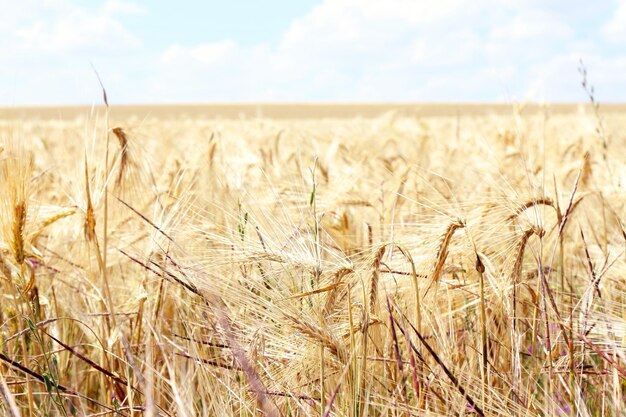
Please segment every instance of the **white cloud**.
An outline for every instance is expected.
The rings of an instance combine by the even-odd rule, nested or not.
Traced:
[[[177,45],[164,52],[160,60],[166,64],[150,79],[150,85],[161,92],[176,79],[197,80],[197,99],[202,101],[247,100],[454,100],[478,98],[484,99],[523,98],[532,82],[526,75],[517,73],[515,62],[532,63],[538,59],[548,59],[555,43],[570,42],[574,31],[559,15],[525,3],[478,0],[470,4],[460,0],[445,0],[434,3],[429,0],[395,0],[391,1],[357,0],[326,0],[306,15],[293,21],[277,43],[246,47],[231,41],[185,46]]]
[[[185,66],[190,64],[204,66],[217,66],[234,58],[238,51],[238,45],[232,41],[224,41],[220,42],[199,45],[191,47],[183,47],[179,45],[175,45],[168,48],[162,55],[162,61],[165,65],[169,65]]]
[[[556,16],[552,14],[537,10],[532,10],[528,12],[519,14],[501,26],[495,27],[490,34],[492,38],[509,42],[512,41],[526,40],[534,38],[564,39],[570,37],[573,32],[569,25],[562,21]]]
[[[22,0],[18,2],[11,0],[0,0],[0,88],[0,96],[3,103],[57,103],[61,102],[78,103],[90,102],[100,95],[96,78],[90,66],[90,61],[100,68],[111,63],[116,62],[103,76],[110,81],[120,78],[125,59],[132,60],[129,54],[139,50],[143,42],[123,25],[120,19],[123,15],[145,13],[143,9],[128,2],[113,0],[104,1],[98,8],[89,8],[77,5],[71,0]]]
[[[606,23],[602,29],[602,32],[606,39],[613,42],[626,42],[626,0],[621,0],[618,4],[617,8],[612,18]]]
[[[528,72],[528,76],[531,81],[531,95],[532,99],[547,101],[556,96],[561,101],[575,101],[586,102],[588,98],[581,86],[581,76],[577,70],[580,64],[580,55],[574,52],[557,55],[546,61],[533,65]],[[626,57],[608,57],[599,55],[595,53],[590,53],[585,57],[584,64],[588,72],[588,83],[594,86],[596,100],[600,102],[608,101],[623,100],[623,96],[618,95],[620,91],[626,91]],[[618,92],[617,99],[614,92]]]
[[[12,54],[57,54],[80,50],[107,50],[136,48],[141,46],[141,41],[122,25],[118,19],[119,14],[141,13],[142,9],[129,3],[122,3],[116,0],[108,0],[96,10],[90,10],[76,5],[67,0],[56,0],[39,2],[31,0],[16,2],[8,0],[3,0],[1,6],[3,13],[1,20],[0,34],[5,40],[5,56]]]
[[[142,7],[136,4],[121,0],[107,0],[100,8],[100,10],[103,14],[111,16],[118,14],[141,15],[147,14],[147,11]]]

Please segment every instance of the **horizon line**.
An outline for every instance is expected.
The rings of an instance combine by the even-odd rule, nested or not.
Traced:
[[[494,114],[505,115],[513,112],[531,114],[546,112],[553,114],[573,114],[579,112],[592,112],[594,104],[587,102],[497,102],[490,103],[472,102],[273,102],[267,103],[257,102],[215,102],[213,103],[181,103],[117,104],[109,105],[110,116],[116,119],[123,119],[135,116],[144,117],[172,118],[245,119],[330,119],[373,118],[395,112],[401,115],[420,117],[453,117],[490,115]],[[0,120],[31,119],[49,120],[54,119],[74,119],[107,110],[105,104],[75,105],[40,105],[0,106]],[[600,103],[599,110],[608,113],[626,113],[626,103]]]
[[[190,102],[139,102],[109,103],[109,107],[174,107],[179,106],[183,107],[220,106],[232,107],[237,106],[365,106],[466,106],[580,106],[593,105],[589,100],[573,101],[464,101],[412,101],[408,100],[398,101],[357,101],[344,100],[342,101],[216,101]],[[93,103],[39,103],[17,104],[0,104],[0,109],[52,108],[101,107],[106,107],[105,102],[97,104]],[[598,106],[619,106],[626,105],[626,101],[599,101]]]

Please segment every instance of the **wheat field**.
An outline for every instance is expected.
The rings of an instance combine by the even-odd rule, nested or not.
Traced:
[[[116,109],[84,109],[75,117],[6,117],[0,121],[0,413],[13,416],[568,416],[626,416],[626,112],[584,107],[555,112],[548,105],[528,111],[519,105],[502,109],[428,115],[393,110],[376,117],[203,117],[198,114],[116,115]]]

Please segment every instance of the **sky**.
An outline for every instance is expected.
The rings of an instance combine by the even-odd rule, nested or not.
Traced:
[[[101,104],[102,97],[95,71],[105,86],[111,104],[265,102],[584,102],[587,98],[581,85],[580,62],[581,58],[599,102],[626,102],[626,0],[354,0],[173,1],[157,0],[0,0],[0,106],[25,105]]]

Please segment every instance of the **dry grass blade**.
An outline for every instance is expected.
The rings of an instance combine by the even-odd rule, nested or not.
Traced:
[[[539,271],[539,275],[543,289],[548,296],[550,303],[550,305],[557,317],[557,322],[562,331],[563,336],[567,344],[569,344],[569,340],[566,329],[560,314],[559,309],[555,300],[549,283],[544,272],[543,268],[540,264]],[[559,238],[562,236],[566,225],[575,207],[574,198],[577,191],[585,162],[589,157],[588,152],[584,156],[583,166],[579,170],[574,183],[573,189],[571,193],[568,205],[560,221],[559,225],[558,234]],[[552,266],[556,252],[556,245],[554,250],[553,250],[549,265]]]
[[[344,367],[336,385],[332,392],[327,404],[326,404],[324,412],[322,417],[329,417],[332,410],[332,407],[339,392],[341,386],[350,368],[352,362],[352,358],[350,358]],[[353,354],[354,356],[354,351]]]
[[[605,361],[612,365],[615,369],[620,375],[621,377],[626,379],[626,369],[609,356],[611,355],[608,354],[601,349],[594,343],[587,338],[584,334],[578,334],[578,338],[586,344],[593,350]]]
[[[602,298],[599,285],[600,277],[596,273],[593,263],[590,256],[588,248],[582,228],[580,231],[582,240],[584,245],[584,249],[588,267],[589,267],[589,271],[591,275],[591,281],[595,291],[599,298]]]
[[[389,323],[391,331],[393,343],[393,348],[396,359],[396,363],[400,376],[400,380],[398,384],[402,401],[406,404],[408,403],[405,382],[404,369],[403,362],[396,330],[395,325],[393,318],[393,314],[390,301],[388,295],[386,298],[386,305],[389,316]]]
[[[61,346],[71,354],[75,356],[87,364],[92,368],[105,375],[114,381],[122,386],[129,386],[128,382],[122,378],[119,377],[102,366],[96,363],[87,357],[78,352],[70,346],[66,344],[46,331],[44,330],[40,330],[45,334]],[[142,392],[138,389],[133,387],[131,388],[139,393]]]
[[[116,198],[117,200],[129,209],[158,232],[172,242],[174,242],[173,238],[170,236],[153,222],[144,215],[138,211],[129,204],[123,200],[117,197]]]
[[[323,287],[310,291],[304,293],[296,294],[292,296],[285,298],[285,300],[293,299],[297,299],[307,297],[313,295],[322,293],[334,290],[338,287],[338,284],[333,283]]]
[[[574,184],[572,192],[570,196],[569,202],[564,214],[559,225],[559,235],[561,235],[574,208],[574,198],[577,191],[580,180],[583,171],[582,167],[578,172]],[[587,152],[584,157],[583,164],[583,168],[589,156]]]
[[[280,416],[280,411],[273,402],[268,399],[265,393],[267,391],[258,374],[250,362],[245,352],[234,336],[231,327],[230,320],[217,301],[213,301],[194,286],[184,282],[173,274],[163,271],[172,279],[194,294],[199,296],[211,309],[215,313],[228,341],[229,346],[241,369],[246,375],[251,388],[256,395],[261,408],[269,417]],[[159,273],[137,259],[120,250],[121,253],[146,269],[158,275]]]
[[[120,249],[117,250],[121,253],[135,263],[139,265],[145,269],[160,277],[163,274],[174,282],[180,285],[184,288],[196,295],[205,300],[204,296],[196,286],[184,281],[171,272],[162,269],[162,273],[152,268],[147,264],[143,262],[137,258],[130,255],[124,251]]]
[[[175,355],[189,359],[204,364],[214,367],[226,369],[232,371],[237,371],[242,372],[243,370],[239,367],[220,362],[216,360],[212,360],[203,358],[195,357],[183,352],[176,352]]]
[[[388,295],[386,298],[386,304],[389,316],[393,343],[393,347],[396,358],[396,364],[401,374],[403,370],[403,363],[397,336],[393,319],[393,315],[390,302]]]
[[[93,64],[91,64],[93,70],[97,78],[99,84],[101,88],[103,96],[103,100],[108,110],[109,106],[109,105],[107,93],[100,76],[98,72]]]
[[[19,371],[32,377],[40,383],[45,385],[47,380],[44,376],[22,365],[18,362],[11,359],[2,353],[0,353],[0,360],[6,363]],[[108,410],[111,412],[115,412],[115,409],[104,404],[92,398],[86,396],[61,384],[57,384],[55,388],[65,393],[76,396],[91,402],[98,406]]]
[[[2,398],[4,404],[9,417],[21,417],[21,413],[17,406],[14,398],[8,387],[4,378],[2,374],[0,374],[0,398]]]
[[[242,370],[247,377],[250,387],[255,394],[262,411],[269,417],[278,417],[282,415],[276,404],[266,395],[267,390],[264,385],[257,372],[254,368],[245,352],[234,336],[231,327],[229,318],[221,308],[217,306],[214,309],[219,323],[223,330],[232,352]]]
[[[476,413],[482,417],[486,416],[485,415],[481,408],[476,403],[464,387],[460,384],[458,380],[440,358],[423,336],[406,317],[403,312],[398,309],[396,305],[394,308],[401,314],[405,321],[415,333],[422,344],[444,372],[450,381],[458,390]],[[397,318],[392,316],[394,321],[399,327],[401,325]],[[419,352],[416,347],[411,344],[412,349],[417,353]]]

